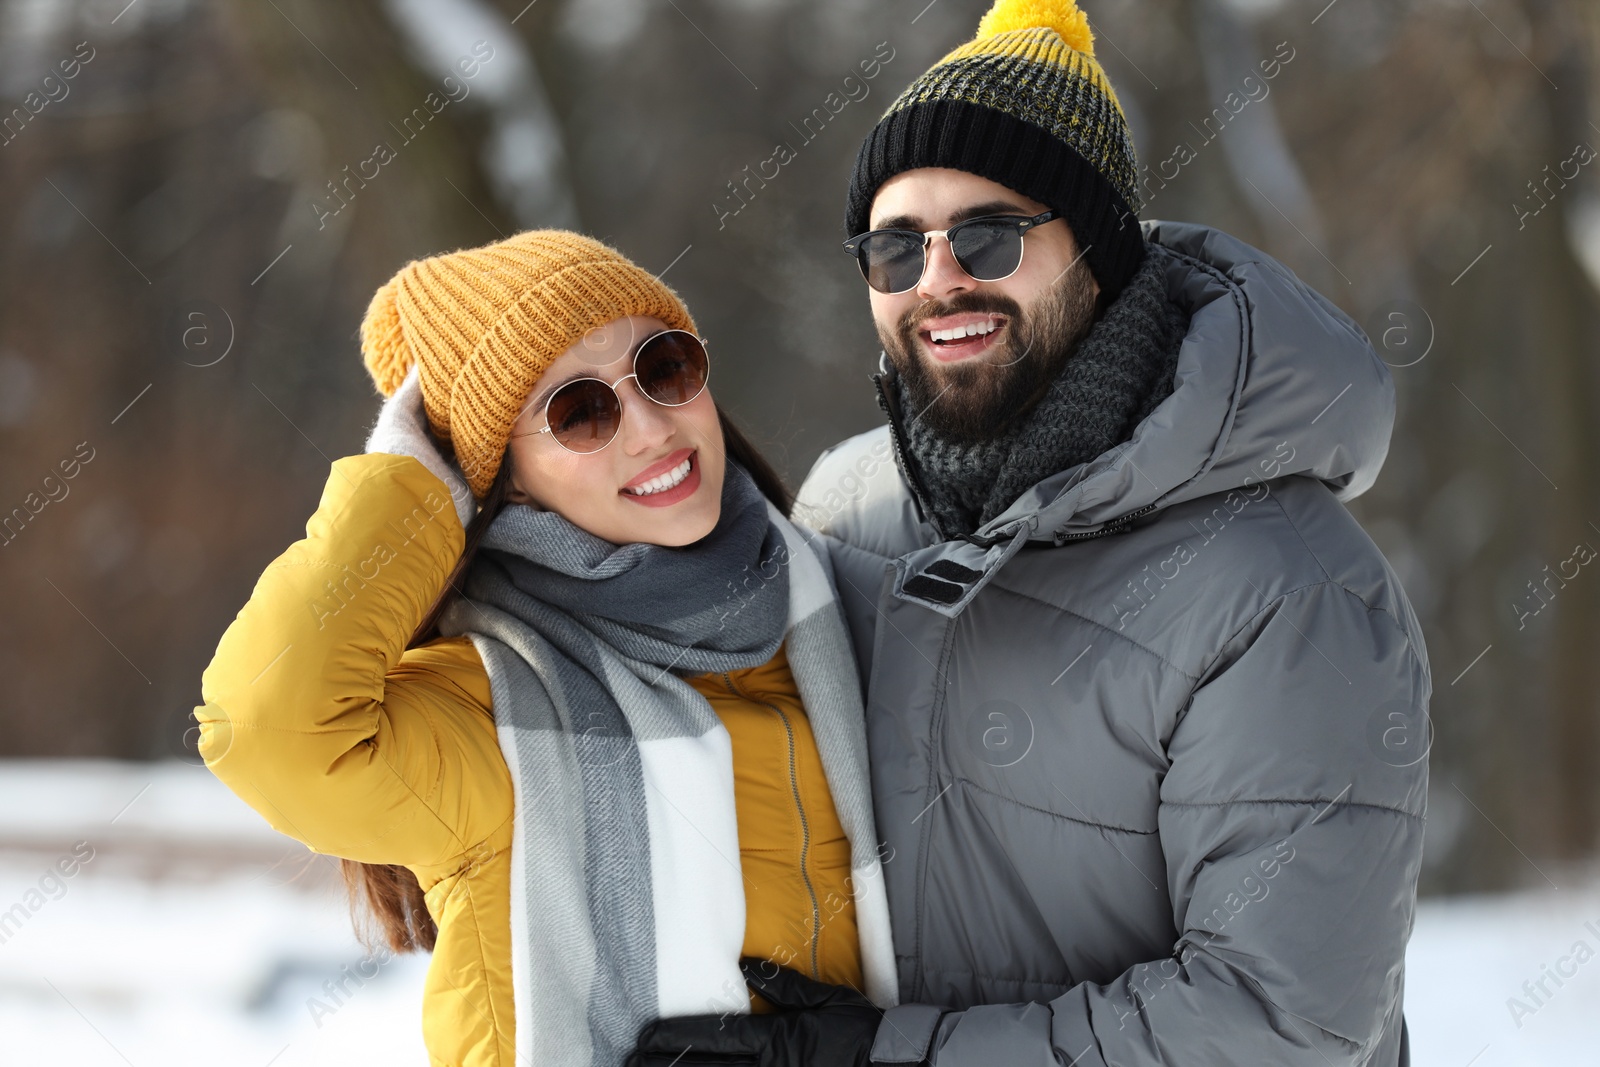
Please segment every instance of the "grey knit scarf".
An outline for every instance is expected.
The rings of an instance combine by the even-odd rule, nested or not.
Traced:
[[[950,441],[918,419],[903,428],[907,447],[918,465],[923,493],[936,527],[948,538],[973,533],[1044,478],[1090,460],[1129,438],[1135,426],[1172,392],[1179,347],[1187,331],[1188,315],[1166,298],[1165,257],[1147,252],[1133,278],[1079,343],[1043,397],[1024,416],[993,437],[971,444]],[[914,410],[902,378],[894,376],[901,411]]]
[[[644,543],[615,544],[584,531],[555,512],[522,506],[506,506],[487,530],[465,588],[466,595],[534,622],[549,614],[592,632],[629,659],[683,676],[703,672],[736,670],[766,663],[776,652],[785,628],[790,583],[783,534],[769,519],[766,500],[748,474],[731,460],[726,463],[720,518],[710,534],[689,546],[674,548]],[[592,676],[578,681],[593,692],[574,692],[587,707],[616,706],[616,699]],[[599,665],[591,648],[577,648],[583,664],[598,676]],[[759,581],[738,582],[745,575],[761,576]]]
[[[825,555],[764,498],[746,471],[729,460],[718,524],[707,537],[686,547],[611,543],[587,533],[553,512],[510,505],[491,523],[459,597],[440,619],[441,634],[469,634],[487,669],[501,750],[512,775],[515,805],[511,898],[512,971],[518,1063],[619,1067],[643,1024],[663,1016],[749,1009],[738,961],[744,935],[745,901],[734,805],[731,740],[714,711],[685,676],[765,664],[784,641],[840,819],[852,844],[852,878],[868,993],[883,1007],[895,1002],[893,954],[872,814],[858,676]]]

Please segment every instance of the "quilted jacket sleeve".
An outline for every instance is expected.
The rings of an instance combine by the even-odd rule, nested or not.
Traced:
[[[407,641],[463,550],[463,530],[444,484],[413,457],[370,453],[336,460],[305,536],[271,563],[223,637],[202,679],[200,751],[210,769],[275,828],[318,851],[370,863],[394,863],[448,873],[509,818],[512,802],[509,775],[497,745],[486,674],[468,640],[439,641],[405,652]]]
[[[1426,770],[1422,736],[1407,751],[1393,733],[1422,725],[1431,689],[1425,663],[1394,616],[1330,581],[1276,598],[1231,639],[1198,682],[1170,741],[1158,819],[1178,937],[1171,956],[1138,964],[1104,985],[1082,983],[1049,1003],[997,1004],[948,1013],[921,1004],[892,1008],[878,1033],[874,1062],[917,1062],[924,1049],[933,1067],[987,1067],[996,1063],[1112,1067],[1192,1067],[1246,1064],[1328,1067],[1399,1063],[1401,976],[1422,852]]]

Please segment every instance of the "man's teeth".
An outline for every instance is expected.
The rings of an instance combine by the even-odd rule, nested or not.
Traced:
[[[930,331],[930,336],[933,341],[940,342],[947,342],[961,339],[970,336],[985,335],[992,332],[998,328],[999,324],[997,320],[990,319],[970,323],[966,325],[948,329]]]
[[[687,476],[691,468],[691,456],[665,474],[652,479],[637,487],[626,488],[623,490],[631,495],[648,495],[660,492],[674,487],[681,483]]]

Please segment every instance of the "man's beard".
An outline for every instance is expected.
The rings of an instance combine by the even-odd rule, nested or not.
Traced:
[[[907,420],[921,420],[932,431],[952,442],[971,444],[999,435],[1039,401],[1065,365],[1078,342],[1091,330],[1096,317],[1096,297],[1089,269],[1081,257],[1066,271],[1062,279],[1024,312],[1014,300],[997,294],[967,293],[947,302],[926,300],[909,310],[891,332],[879,324],[879,340],[904,382],[914,410],[906,414]],[[965,312],[984,312],[1007,315],[1006,339],[983,356],[952,364],[937,363],[919,353],[918,325],[928,319]]]

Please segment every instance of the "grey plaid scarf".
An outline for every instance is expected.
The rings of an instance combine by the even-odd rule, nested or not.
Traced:
[[[682,676],[760,665],[784,642],[842,824],[852,844],[852,878],[868,995],[884,1007],[896,998],[892,950],[871,808],[858,677],[826,554],[766,501],[745,471],[729,460],[719,523],[707,538],[683,548],[611,543],[586,533],[554,513],[512,504],[491,524],[459,598],[440,620],[443,635],[469,633],[487,668],[500,741],[516,790],[511,911],[517,1059],[519,1063],[615,1066],[632,1050],[639,1027],[660,1016],[749,1010],[738,962],[744,935],[745,905],[734,807],[731,741],[709,704]]]

